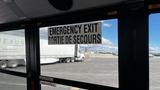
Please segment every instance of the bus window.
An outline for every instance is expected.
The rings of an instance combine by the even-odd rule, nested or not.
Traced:
[[[118,87],[118,20],[116,19],[113,19],[109,20],[104,20],[100,21],[101,23],[101,39],[102,43],[100,44],[70,44],[48,45],[48,29],[51,27],[46,27],[40,28],[40,45],[41,65],[41,75],[66,79],[83,82],[91,83],[101,85],[114,87]],[[76,56],[74,51],[78,51],[77,52]]]
[[[160,18],[160,13],[155,13],[157,14],[151,14],[149,17],[149,53],[150,69],[150,90],[160,90],[160,72],[159,74],[160,66],[160,39],[159,41],[160,37],[159,39],[160,35],[160,22],[159,24]]]
[[[7,74],[0,73],[0,90],[27,90],[27,86],[26,79],[21,77],[9,75]]]
[[[0,46],[1,44],[0,51],[0,68],[3,69],[15,71],[26,72],[26,59],[25,44],[25,33],[23,29],[22,30],[18,30],[6,31],[0,32]]]

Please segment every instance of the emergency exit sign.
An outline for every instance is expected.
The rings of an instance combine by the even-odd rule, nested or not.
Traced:
[[[102,41],[101,36],[102,38],[101,33],[101,25],[102,25],[100,21],[95,22],[82,23],[76,24],[65,25],[57,26],[53,26],[48,28],[48,44],[100,44]]]

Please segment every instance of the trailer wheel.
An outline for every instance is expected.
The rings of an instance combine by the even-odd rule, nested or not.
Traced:
[[[72,58],[71,61],[72,63],[75,62],[74,58]]]
[[[0,68],[3,69],[7,68],[7,64],[6,61],[0,61]]]
[[[71,59],[70,58],[66,58],[65,61],[67,63],[71,62]]]
[[[17,67],[18,65],[18,61],[14,60],[10,61],[8,61],[7,65],[8,63],[8,67],[13,68]]]
[[[84,62],[85,58],[86,57],[82,57],[82,61],[80,62]]]

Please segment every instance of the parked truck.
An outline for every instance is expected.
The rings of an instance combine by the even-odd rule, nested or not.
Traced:
[[[16,67],[20,65],[26,65],[26,57],[25,44],[25,40],[24,36],[13,35],[11,34],[6,34],[0,33],[0,68],[4,68],[11,67],[11,68]],[[40,39],[40,60],[41,64],[46,64],[58,62],[63,63],[61,62],[65,63],[79,61],[83,61],[85,57],[84,54],[80,53],[79,50],[79,46],[77,45],[48,45],[48,40],[42,39]]]

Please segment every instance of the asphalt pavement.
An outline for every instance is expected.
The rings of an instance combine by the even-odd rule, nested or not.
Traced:
[[[71,80],[75,80],[90,83],[97,84],[114,87],[118,87],[118,58],[101,58],[95,57],[97,58],[90,58],[84,61],[85,62],[66,63],[59,63],[47,65],[41,65],[41,75],[49,76],[54,77],[67,79]],[[24,78],[9,75],[0,73],[0,90],[26,90],[26,79]],[[160,58],[150,58],[150,90],[160,90],[160,71],[159,73],[160,67]],[[42,90],[80,90],[80,89],[73,87],[61,85],[56,84],[56,87],[44,85],[41,86]],[[26,68],[24,67],[20,67],[16,68],[10,69],[11,70],[23,72],[26,72]]]

